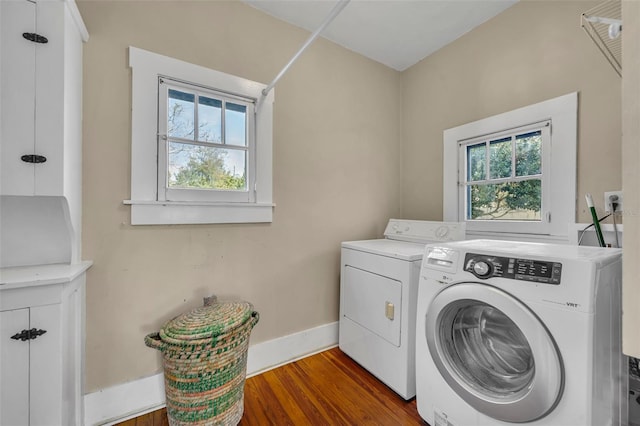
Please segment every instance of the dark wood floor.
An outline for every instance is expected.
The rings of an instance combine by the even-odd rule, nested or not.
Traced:
[[[247,379],[245,387],[245,410],[240,425],[376,425],[427,425],[419,416],[414,399],[408,402],[404,400],[370,374],[337,348],[334,348]],[[162,409],[118,424],[122,426],[167,426],[166,410]]]

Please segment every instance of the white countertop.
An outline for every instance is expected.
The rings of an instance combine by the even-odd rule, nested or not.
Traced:
[[[83,273],[92,266],[93,261],[82,261],[82,262],[71,264],[55,264],[14,267],[0,268],[0,291],[10,289],[32,286],[39,286],[64,283],[70,282]]]

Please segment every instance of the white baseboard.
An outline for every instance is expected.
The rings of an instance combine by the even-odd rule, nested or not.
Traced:
[[[161,407],[165,404],[164,377],[162,373],[152,376],[121,384],[84,395],[84,425],[108,425]]]
[[[109,425],[161,408],[165,405],[164,379],[163,373],[121,384],[84,395],[84,425]],[[338,322],[334,322],[250,346],[248,351],[247,376],[252,376],[266,371],[337,345],[338,341]]]

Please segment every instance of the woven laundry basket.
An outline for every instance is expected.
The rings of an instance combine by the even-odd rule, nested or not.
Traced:
[[[194,425],[238,425],[244,410],[244,390],[248,345],[251,331],[259,319],[259,315],[248,302],[220,302],[214,301],[210,305],[205,298],[205,306],[181,315],[168,322],[161,329],[159,333],[151,333],[145,337],[145,345],[162,351],[164,369],[167,412],[170,426]]]

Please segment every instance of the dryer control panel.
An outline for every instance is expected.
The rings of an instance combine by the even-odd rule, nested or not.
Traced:
[[[466,224],[457,222],[440,222],[430,221],[408,220],[390,219],[384,233],[385,238],[390,239],[413,242],[422,243],[446,242],[451,241],[464,240],[466,233]]]
[[[494,277],[513,279],[532,282],[557,285],[561,283],[562,264],[558,262],[545,261],[506,257],[494,256],[490,256],[483,254],[467,253],[465,257],[464,270],[470,272],[480,279],[486,279]]]

